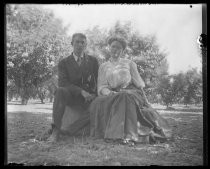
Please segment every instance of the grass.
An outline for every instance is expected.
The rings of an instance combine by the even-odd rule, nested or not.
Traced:
[[[28,166],[41,166],[39,165],[54,166],[58,165],[65,166],[148,166],[152,165],[173,166],[194,166],[203,165],[203,112],[202,107],[187,107],[180,105],[173,106],[176,110],[166,110],[162,105],[153,105],[164,117],[168,119],[173,129],[174,139],[166,143],[154,145],[142,144],[131,147],[122,145],[107,143],[102,140],[94,140],[86,136],[80,137],[64,137],[59,143],[50,144],[44,141],[40,141],[34,140],[35,136],[40,135],[50,127],[52,111],[52,103],[39,104],[39,101],[31,101],[26,105],[21,105],[17,102],[8,102],[7,111],[7,127],[8,159],[8,163],[22,164]]]

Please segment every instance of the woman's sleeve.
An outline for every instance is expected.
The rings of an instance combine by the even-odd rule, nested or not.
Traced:
[[[104,95],[109,95],[111,91],[109,88],[109,87],[106,77],[106,73],[105,64],[103,64],[99,67],[98,78],[98,86],[97,84],[98,94],[99,96]]]
[[[139,73],[137,68],[137,64],[135,62],[131,61],[130,64],[130,71],[132,79],[133,84],[138,88],[144,88],[145,86],[145,84]]]

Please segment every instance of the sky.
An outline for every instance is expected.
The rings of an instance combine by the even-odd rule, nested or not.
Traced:
[[[197,67],[199,71],[202,67],[201,59],[199,56],[199,52],[197,40],[198,36],[202,33],[202,4],[192,4],[192,8],[189,4],[154,4],[150,5],[146,4],[137,4],[133,5],[129,4],[124,5],[116,4],[118,5],[110,4],[88,4],[82,5],[70,4],[66,5],[56,4],[44,5],[44,7],[53,10],[55,16],[63,20],[64,26],[69,25],[69,29],[68,34],[71,35],[76,32],[83,32],[87,29],[90,29],[97,25],[101,28],[108,29],[118,20],[122,22],[130,21],[133,29],[137,31],[144,36],[152,34],[155,34],[157,38],[157,42],[159,45],[161,50],[164,50],[168,53],[167,58],[169,65],[169,73],[172,74],[179,73],[180,71],[184,72],[191,68]]]

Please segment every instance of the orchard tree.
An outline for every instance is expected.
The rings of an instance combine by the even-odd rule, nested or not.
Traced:
[[[194,103],[198,103],[201,102],[202,96],[202,74],[198,72],[196,68],[192,68],[192,69],[187,71],[185,76],[186,82],[186,86],[183,99],[184,104],[186,105]]]
[[[15,96],[17,98],[18,96],[18,92],[16,87],[13,81],[12,80],[8,80],[7,83],[7,97],[8,101],[12,101],[12,100]]]
[[[187,84],[185,74],[182,72],[180,72],[180,73],[172,75],[173,79],[172,88],[172,94],[174,98],[174,103],[180,103],[181,99],[182,100],[185,93],[187,89]]]
[[[58,78],[57,74],[54,74],[50,79],[44,82],[44,86],[46,86],[47,92],[47,98],[51,99],[50,100],[50,102],[52,102],[54,97],[55,92],[58,86]]]
[[[109,53],[107,49],[108,48],[107,41],[108,34],[107,30],[103,29],[98,26],[96,26],[92,28],[94,29],[89,30],[91,29],[86,30],[85,34],[87,35],[88,44],[87,51],[90,54],[96,57],[98,60],[100,64],[107,60],[107,57]]]
[[[157,90],[157,93],[161,95],[162,101],[167,107],[167,108],[173,104],[175,99],[175,96],[173,90],[173,77],[168,75],[164,75],[166,76],[162,76],[159,80],[159,82],[156,92]]]
[[[61,59],[65,56],[67,56],[70,51],[70,43],[69,39],[66,35],[66,28],[62,28],[62,22],[54,17],[53,13],[42,8],[38,5],[7,5],[6,8],[7,29],[6,33],[7,39],[7,69],[8,79],[13,80],[20,93],[22,100],[22,104],[27,104],[27,102],[34,90],[38,92],[41,97],[43,103],[43,90],[42,90],[44,82],[49,79],[53,76],[53,69]]]

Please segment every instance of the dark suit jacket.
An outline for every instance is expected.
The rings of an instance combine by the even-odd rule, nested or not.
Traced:
[[[76,95],[80,94],[82,89],[86,90],[90,93],[92,93],[96,94],[97,92],[97,85],[98,69],[99,67],[97,59],[95,57],[85,54],[83,60],[82,64],[79,66],[75,60],[73,56],[73,54],[71,54],[71,55],[66,58],[65,58],[59,62],[58,67],[58,87],[68,87],[71,91],[72,93]]]

